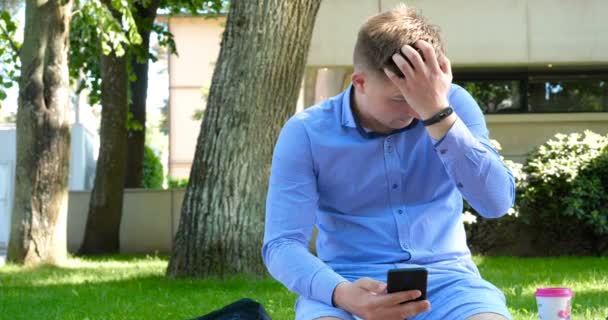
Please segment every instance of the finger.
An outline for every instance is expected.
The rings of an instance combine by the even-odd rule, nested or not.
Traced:
[[[418,71],[422,71],[426,69],[425,64],[420,55],[412,46],[408,45],[404,45],[401,49],[401,51],[407,58],[412,64],[413,68]]]
[[[399,69],[401,70],[405,77],[405,79],[411,79],[414,75],[414,69],[408,62],[404,57],[399,54],[395,54],[392,56],[393,60]]]
[[[422,300],[424,301],[411,302],[404,304],[405,305],[399,307],[400,311],[400,317],[404,318],[408,318],[413,317],[423,312],[429,311],[430,309],[430,302],[427,300]]]
[[[451,63],[448,58],[444,55],[442,54],[438,59],[441,70],[446,74],[450,76],[452,75],[451,68]]]
[[[376,294],[382,294],[386,293],[387,287],[387,285],[383,283],[377,286],[376,289],[373,289],[369,291],[373,293]]]
[[[368,277],[360,278],[357,282],[358,287],[359,287],[368,291],[379,293],[383,292],[386,288],[386,284],[382,282]]]
[[[404,291],[392,293],[388,294],[383,297],[384,298],[383,303],[387,304],[388,305],[396,305],[405,302],[413,300],[421,296],[421,292],[418,290],[410,290],[408,291]]]
[[[440,69],[439,65],[437,61],[437,57],[434,49],[431,44],[426,41],[422,40],[419,40],[415,42],[415,46],[422,51],[424,61],[429,68],[434,71],[439,71]]]
[[[402,85],[403,81],[405,81],[405,78],[402,78],[387,68],[385,68],[383,69],[388,78],[394,83],[399,86]]]
[[[401,303],[413,300],[420,297],[421,293],[419,290],[411,290],[405,291],[396,292],[378,296],[378,300],[375,301],[374,305],[389,307],[397,305]]]

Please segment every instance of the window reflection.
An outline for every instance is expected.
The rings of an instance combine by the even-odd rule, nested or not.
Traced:
[[[580,76],[579,77],[565,78],[559,79],[542,77],[531,77],[529,81],[528,90],[528,97],[530,112],[608,112],[608,85],[606,79]]]

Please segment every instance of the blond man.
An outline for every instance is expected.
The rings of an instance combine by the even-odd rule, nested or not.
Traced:
[[[481,277],[468,249],[462,218],[463,197],[484,217],[496,218],[505,214],[514,202],[514,178],[490,144],[484,118],[477,103],[463,88],[453,84],[450,62],[446,57],[438,31],[412,8],[401,6],[369,18],[360,29],[354,51],[354,71],[351,85],[341,94],[295,115],[284,126],[275,147],[267,201],[265,234],[262,255],[269,272],[289,289],[299,295],[295,308],[296,320],[331,319],[433,320],[438,319],[511,319],[504,296],[496,287]],[[417,290],[387,294],[385,284],[388,269],[421,266],[429,270],[427,300],[412,302],[421,294]],[[306,249],[314,224],[318,229],[316,257]]]

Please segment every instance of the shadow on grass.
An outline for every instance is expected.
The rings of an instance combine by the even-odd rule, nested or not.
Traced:
[[[76,261],[76,267],[43,267],[32,269],[14,267],[0,270],[0,319],[190,319],[210,312],[245,297],[259,301],[274,319],[294,319],[293,307],[296,296],[272,278],[260,279],[241,274],[224,279],[214,278],[201,279],[181,278],[166,278],[164,274],[167,262],[166,258],[117,257],[111,256],[106,258],[95,257]],[[541,286],[569,286],[575,291],[573,313],[579,319],[604,319],[608,314],[608,258],[551,258],[475,257],[481,274],[505,293],[510,308],[523,319],[534,316],[536,309],[534,290]]]
[[[143,265],[139,268],[136,264],[127,270],[92,267],[76,268],[51,267],[47,266],[34,269],[5,272],[0,268],[0,319],[99,319],[190,319],[210,312],[242,298],[246,297],[259,301],[275,319],[293,318],[293,306],[296,297],[273,279],[253,280],[245,275],[232,276],[225,279],[211,278],[206,279],[168,278],[164,276],[164,267]]]

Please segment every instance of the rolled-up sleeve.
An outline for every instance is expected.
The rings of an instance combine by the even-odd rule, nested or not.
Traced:
[[[264,240],[262,250],[262,258],[271,275],[294,293],[332,305],[332,298],[335,287],[340,283],[347,280],[335,272],[325,263],[309,252],[308,245],[313,228],[318,199],[317,183],[312,154],[310,140],[301,119],[296,115],[289,120],[282,129],[274,150],[266,206],[266,214]]]

